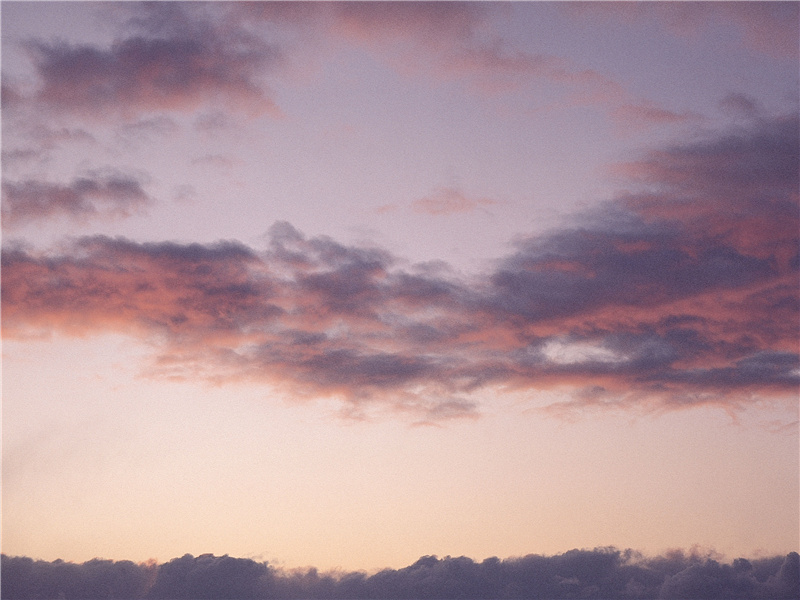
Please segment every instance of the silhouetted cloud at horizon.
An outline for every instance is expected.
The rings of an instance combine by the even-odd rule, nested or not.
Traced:
[[[206,554],[196,557],[188,554],[162,564],[94,559],[84,563],[34,561],[26,557],[2,556],[2,596],[8,600],[63,597],[67,600],[128,599],[212,600],[309,599],[469,599],[560,598],[645,599],[795,599],[800,591],[800,556],[795,552],[782,556],[753,559],[738,558],[727,564],[708,552],[674,550],[657,557],[646,557],[637,552],[608,547],[591,550],[573,550],[554,556],[530,555],[502,560],[492,556],[478,563],[467,557],[424,556],[408,567],[382,570],[375,573],[336,571],[321,573],[315,568],[286,570],[253,560]]]

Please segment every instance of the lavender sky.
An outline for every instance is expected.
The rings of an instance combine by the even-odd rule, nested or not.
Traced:
[[[798,551],[798,242],[798,3],[268,3],[2,2],[2,247],[3,409],[2,549],[5,554],[82,561],[95,557],[141,560],[214,552],[286,565],[372,569],[409,564],[424,554],[504,557],[610,545],[653,553],[699,545],[733,558]]]

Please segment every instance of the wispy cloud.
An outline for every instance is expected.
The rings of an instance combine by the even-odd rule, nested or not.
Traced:
[[[35,180],[27,180],[19,182],[4,181],[2,185],[2,216],[4,228],[11,228],[24,223],[61,216],[82,220],[94,217],[126,217],[142,210],[151,200],[142,187],[142,183],[136,178],[115,172],[100,173],[96,172],[76,179],[67,185]]]
[[[45,162],[49,160],[51,152],[64,145],[71,144],[94,145],[98,142],[93,135],[83,129],[62,127],[58,128],[51,128],[40,123],[29,128],[25,135],[25,145],[16,147],[6,143],[1,155],[6,167],[29,164],[36,161]],[[13,130],[14,124],[4,120],[3,125]],[[10,169],[6,168],[5,177]]]
[[[501,23],[510,16],[509,7],[501,4],[461,2],[430,2],[394,3],[365,2],[361,3],[311,3],[287,7],[277,3],[246,4],[233,8],[232,15],[241,22],[263,21],[304,32],[307,40],[309,31],[313,31],[315,44],[321,39],[335,47],[342,44],[360,47],[403,75],[426,77],[435,81],[456,81],[481,94],[516,92],[546,83],[559,91],[560,98],[546,108],[559,108],[596,104],[614,106],[621,102],[634,102],[633,98],[621,83],[599,72],[582,66],[565,57],[518,48],[500,34]]]
[[[431,215],[448,215],[458,213],[470,212],[483,206],[490,206],[498,202],[489,198],[476,198],[465,195],[464,192],[457,187],[448,186],[435,189],[431,194],[414,201],[411,206],[414,211]]]
[[[700,120],[701,116],[697,114],[685,112],[680,113],[646,102],[639,103],[628,103],[622,104],[611,110],[611,119],[618,131],[625,133],[641,131],[653,126],[683,124]]]

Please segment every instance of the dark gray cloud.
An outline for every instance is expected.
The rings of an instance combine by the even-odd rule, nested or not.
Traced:
[[[383,570],[371,575],[361,572],[320,573],[316,568],[288,571],[252,560],[207,554],[196,557],[188,554],[160,565],[95,559],[82,564],[37,561],[24,557],[2,556],[2,597],[11,600],[63,597],[68,600],[125,599],[211,600],[216,599],[376,599],[501,600],[521,598],[564,599],[568,598],[637,599],[758,599],[787,600],[797,598],[800,591],[800,557],[794,551],[786,556],[748,560],[740,557],[728,565],[709,555],[677,550],[658,557],[646,557],[634,551],[609,547],[590,550],[573,550],[554,556],[530,555],[502,560],[492,556],[478,563],[469,558],[425,556],[406,568]]]
[[[216,598],[245,599],[262,597],[270,582],[270,573],[266,564],[260,563],[247,559],[238,559],[227,556],[217,557],[210,555],[202,555],[196,558],[191,555],[184,555],[160,566],[153,585],[147,594],[149,598],[194,599],[211,599]]]

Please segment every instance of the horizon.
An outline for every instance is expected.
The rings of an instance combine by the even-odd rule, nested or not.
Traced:
[[[718,557],[784,557],[800,549],[800,446],[798,440],[800,274],[800,75],[798,3],[352,2],[2,2],[2,554],[81,563],[96,557],[137,562],[200,554],[250,558],[289,569],[397,569],[422,557],[554,556],[579,548],[627,548],[651,557],[698,547]]]

